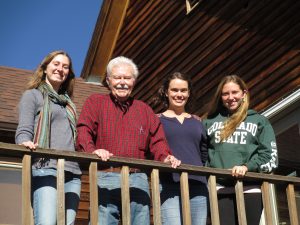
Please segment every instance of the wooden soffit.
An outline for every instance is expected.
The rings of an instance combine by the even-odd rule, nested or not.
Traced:
[[[91,42],[82,72],[81,77],[86,80],[100,78],[100,81],[102,81],[105,75],[106,66],[110,59],[113,53],[119,34],[121,28],[125,17],[127,8],[130,0],[103,0],[102,8],[97,21]]]

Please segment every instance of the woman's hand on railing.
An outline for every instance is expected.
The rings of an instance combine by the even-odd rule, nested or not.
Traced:
[[[110,157],[114,155],[108,151],[104,149],[97,149],[93,151],[93,154],[96,154],[101,160],[105,161],[109,160]]]
[[[35,151],[33,150],[37,150],[36,149],[38,145],[39,144],[35,144],[31,141],[26,141],[20,144],[21,145],[22,145],[26,147],[26,148],[30,148],[28,149]]]
[[[172,168],[177,168],[179,165],[180,167],[181,161],[177,159],[177,158],[172,155],[168,155],[164,160],[164,163],[168,163],[171,164]]]
[[[234,166],[231,171],[232,171],[232,176],[237,177],[244,177],[245,175],[248,171],[248,170],[247,166],[243,165],[241,166]]]

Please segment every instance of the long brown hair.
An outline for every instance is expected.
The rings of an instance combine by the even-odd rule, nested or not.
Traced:
[[[62,94],[66,92],[70,96],[68,97],[72,97],[75,80],[75,76],[72,64],[72,62],[71,58],[65,51],[61,50],[57,50],[50,53],[46,56],[38,66],[33,75],[27,86],[28,89],[34,89],[38,88],[41,83],[45,82],[46,76],[45,71],[48,65],[53,59],[55,57],[58,55],[62,55],[66,56],[69,60],[70,63],[69,68],[69,73],[66,80],[63,82],[59,90],[58,94]]]
[[[185,74],[178,72],[174,72],[165,78],[163,82],[158,91],[157,96],[154,97],[152,102],[154,106],[162,104],[162,110],[160,111],[164,111],[168,109],[169,105],[169,100],[167,96],[168,91],[169,87],[171,81],[175,79],[179,79],[187,82],[188,84],[188,89],[190,94],[186,104],[185,106],[185,110],[190,113],[193,109],[193,101],[194,101],[193,97],[193,92],[192,83],[190,77]]]
[[[249,108],[250,98],[247,86],[246,84],[239,76],[235,75],[228,75],[223,78],[219,84],[216,92],[212,100],[209,112],[207,117],[210,118],[214,117],[218,114],[222,112],[226,112],[227,110],[224,106],[222,100],[222,90],[225,84],[232,82],[238,85],[242,91],[246,91],[246,94],[243,99],[240,106],[237,111],[230,115],[226,121],[225,121],[223,130],[221,132],[221,140],[227,139],[230,135],[234,134],[233,133],[242,121],[246,118],[248,109]]]

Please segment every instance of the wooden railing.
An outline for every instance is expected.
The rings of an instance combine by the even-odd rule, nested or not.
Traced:
[[[105,162],[101,161],[96,155],[79,152],[60,151],[54,150],[38,149],[35,151],[31,151],[22,146],[0,142],[0,157],[13,157],[22,159],[22,224],[28,225],[33,224],[31,201],[31,157],[45,157],[58,159],[57,176],[58,203],[57,206],[57,225],[65,225],[64,196],[64,160],[78,161],[81,165],[89,171],[90,197],[90,217],[91,225],[97,224],[98,216],[98,199],[97,176],[97,169],[98,165],[122,166],[121,175],[122,216],[122,224],[126,225],[130,225],[130,206],[129,183],[129,167],[139,168],[150,173],[151,181],[151,196],[153,211],[153,224],[157,225],[161,225],[160,206],[159,177],[159,172],[176,172],[181,173],[180,181],[182,202],[183,225],[190,225],[191,221],[189,199],[188,174],[200,175],[204,175],[208,177],[208,184],[212,225],[219,225],[220,221],[218,209],[216,185],[216,177],[224,177],[231,178],[231,174],[229,170],[207,168],[183,164],[178,169],[173,169],[168,165],[160,162],[149,160],[141,160],[129,158],[117,157],[112,157],[109,161]],[[266,224],[273,225],[274,212],[271,208],[270,193],[270,184],[278,184],[285,185],[290,219],[290,225],[299,225],[298,219],[295,192],[295,186],[300,186],[300,178],[275,175],[254,173],[248,172],[244,178],[236,182],[235,188],[239,225],[247,225],[243,189],[243,180],[254,180],[262,182],[261,186]]]

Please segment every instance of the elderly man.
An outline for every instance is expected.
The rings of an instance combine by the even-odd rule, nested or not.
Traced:
[[[78,132],[77,146],[77,150],[93,153],[104,161],[108,160],[113,155],[132,158],[145,159],[149,153],[157,160],[169,163],[175,168],[180,165],[180,161],[171,155],[161,124],[159,120],[150,107],[141,101],[133,99],[130,95],[134,87],[138,74],[137,66],[128,58],[121,56],[111,60],[107,67],[107,76],[106,80],[111,92],[109,95],[94,94],[87,99],[84,105],[79,119],[77,128]],[[98,168],[99,206],[99,224],[103,225],[119,223],[121,209],[120,186],[120,167]],[[132,225],[150,224],[149,213],[150,199],[149,188],[146,174],[136,169],[130,168],[131,215]]]

